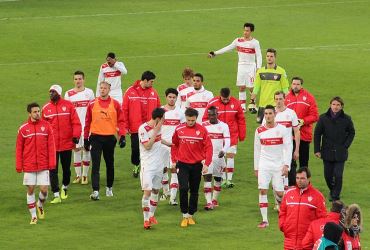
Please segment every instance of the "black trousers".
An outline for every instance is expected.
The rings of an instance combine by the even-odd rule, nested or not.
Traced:
[[[299,167],[308,167],[309,156],[309,152],[310,142],[300,140],[299,157]],[[296,185],[296,171],[297,165],[296,160],[292,159],[291,168],[288,175],[289,185],[289,186],[293,186]],[[295,149],[296,147],[295,142],[293,139],[293,154]]]
[[[92,170],[91,172],[92,188],[94,191],[99,191],[100,187],[100,168],[101,158],[102,152],[106,165],[106,187],[113,187],[114,177],[114,151],[117,141],[116,137],[113,135],[104,136],[106,135],[91,135],[90,137],[91,147]]]
[[[71,172],[70,168],[71,162],[72,150],[68,150],[64,151],[56,152],[56,168],[52,170],[49,171],[49,175],[50,179],[51,187],[52,192],[55,193],[60,191],[59,184],[58,172],[59,158],[62,166],[63,176],[62,182],[64,186],[68,186],[70,182]]]
[[[188,213],[192,215],[197,211],[199,192],[199,188],[201,179],[202,163],[189,164],[181,162],[179,162],[175,165],[178,169],[178,177],[180,197],[180,208],[182,213],[184,214]],[[188,193],[190,189],[190,199],[188,199]]]
[[[256,119],[257,117],[257,121],[259,124],[263,124],[262,123],[264,117],[264,113],[265,107],[259,107],[257,112],[257,116]]]
[[[323,160],[324,166],[324,175],[326,182],[327,185],[330,191],[330,195],[333,201],[336,200],[340,200],[340,195],[342,187],[343,176],[344,166],[344,162],[331,161],[327,161]]]
[[[138,133],[134,133],[132,134],[131,135],[131,163],[136,166],[138,166],[140,163],[140,157],[139,144]]]

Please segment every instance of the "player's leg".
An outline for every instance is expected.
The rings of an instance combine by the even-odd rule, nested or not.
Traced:
[[[250,96],[251,96],[252,92],[253,92],[255,76],[256,72],[256,67],[253,65],[247,65],[247,75],[248,77],[246,81],[246,87],[248,91]],[[249,113],[256,114],[257,112],[257,110],[255,100],[250,100],[248,107],[248,110],[251,112]]]
[[[329,200],[332,201],[334,197],[333,196],[333,187],[334,187],[333,183],[334,173],[334,169],[335,165],[334,162],[330,161],[325,161],[325,160],[323,161],[324,167],[324,177],[328,188],[330,193],[329,194]]]
[[[236,84],[238,86],[239,90],[239,101],[241,105],[244,112],[246,112],[246,101],[247,97],[246,90],[246,84],[248,77],[248,76],[245,65],[238,65],[237,79]]]
[[[82,177],[81,184],[86,185],[88,184],[88,176],[90,164],[91,158],[90,151],[86,151],[84,148],[82,151]]]
[[[113,134],[112,136],[108,136],[104,137],[104,142],[102,146],[103,155],[106,165],[106,196],[108,197],[112,197],[113,193],[112,189],[114,180],[114,152],[117,141],[116,137]]]
[[[82,168],[82,149],[80,148],[78,148],[73,151],[73,165],[75,170],[76,176],[73,181],[72,183],[76,184],[81,182]]]
[[[134,133],[130,135],[131,139],[131,161],[134,166],[133,169],[133,177],[137,178],[139,174],[140,170],[140,157],[139,144],[138,133]]]
[[[40,190],[38,199],[37,204],[37,208],[38,218],[40,219],[44,219],[45,217],[44,205],[48,195],[48,186],[50,185],[49,174],[49,170],[42,170],[44,171],[37,172],[37,178],[36,185],[38,185]]]
[[[158,223],[155,217],[155,212],[157,208],[158,204],[158,200],[160,185],[161,187],[162,174],[154,174],[152,178],[152,190],[150,198],[150,219],[149,219],[151,224],[158,224]]]
[[[61,165],[62,165],[63,173],[62,186],[61,193],[61,197],[62,199],[66,199],[68,198],[67,189],[68,191],[68,186],[70,183],[71,172],[70,167],[71,164],[72,150],[68,150],[60,152]]]
[[[333,176],[334,174],[334,180],[332,192],[332,197],[333,201],[340,200],[340,195],[342,187],[343,176],[344,166],[344,161],[340,161],[342,162],[335,162],[333,163],[334,167]]]
[[[208,168],[208,172],[205,174],[203,174],[204,184],[204,192],[206,203],[206,204],[204,207],[205,210],[211,210],[213,209],[212,198],[212,179],[213,165],[211,162],[211,164]]]
[[[166,200],[167,200],[170,194],[169,185],[168,169],[166,166],[163,171],[164,171],[163,177],[161,182],[162,186],[162,192],[163,192],[160,198],[161,201]]]
[[[189,174],[191,166],[188,165],[181,162],[179,162],[176,164],[179,186],[179,190],[180,196],[179,194],[180,205],[180,209],[183,215],[183,218],[181,222],[181,227],[188,227],[189,207],[188,193],[189,189]]]
[[[299,157],[299,166],[300,168],[304,167],[308,167],[309,158],[309,154],[310,142],[306,141],[300,140]]]
[[[258,179],[259,199],[259,205],[262,218],[262,222],[257,226],[260,228],[266,228],[268,225],[268,201],[267,194],[269,186],[269,184],[272,178],[272,174],[268,171],[260,170],[258,172]]]
[[[35,172],[31,172],[29,173],[25,172],[24,174],[23,183],[27,188],[27,194],[26,196],[27,200],[27,204],[31,217],[30,225],[31,224],[37,224],[36,205],[35,196],[34,191],[36,183],[36,177],[37,173]]]
[[[257,115],[256,120],[257,123],[261,124],[263,120],[264,116],[264,112],[265,108],[263,107],[258,107]]]
[[[234,161],[237,149],[235,144],[234,146],[230,147],[227,152],[226,155],[226,164],[227,182],[227,187],[230,188],[234,187],[234,184],[232,180],[233,179],[234,169]]]
[[[226,165],[225,158],[218,158],[214,160],[215,164],[215,168],[213,170],[214,183],[213,187],[212,202],[213,206],[216,207],[218,206],[218,198],[221,191],[221,183],[222,177],[221,179],[223,169],[227,168],[226,167]]]
[[[100,136],[96,135],[92,135],[91,137],[90,135],[91,148],[91,152],[90,150],[92,163],[91,179],[92,189],[93,191],[90,197],[93,200],[99,200],[100,179],[100,168],[102,149],[102,143],[100,140]]]
[[[176,200],[177,193],[179,185],[178,182],[177,169],[175,168],[171,168],[171,172],[170,191],[170,199],[169,204],[172,205],[176,205],[178,204]]]
[[[284,176],[281,175],[281,171],[280,170],[273,172],[272,181],[272,185],[274,192],[275,201],[277,205],[277,209],[275,210],[279,211],[280,210],[280,206],[284,192]]]
[[[151,225],[150,224],[149,218],[150,220],[150,208],[149,201],[151,193],[151,190],[143,190],[142,204],[142,208],[144,221],[144,229],[150,229]],[[140,173],[140,177],[142,185],[142,189],[144,184],[145,185],[146,185],[146,181],[145,181],[142,173]],[[150,187],[145,187],[148,188]]]
[[[199,188],[201,180],[202,170],[203,165],[200,163],[198,164],[194,164],[191,168],[189,172],[189,188],[190,192],[189,205],[189,215],[188,222],[190,225],[195,224],[195,222],[192,217],[197,210],[199,194]]]
[[[56,165],[55,169],[50,170],[49,173],[51,188],[52,191],[54,196],[53,200],[49,203],[53,204],[56,204],[61,202],[60,194],[59,191],[60,191],[59,187],[58,172],[59,162],[60,152],[56,152]]]

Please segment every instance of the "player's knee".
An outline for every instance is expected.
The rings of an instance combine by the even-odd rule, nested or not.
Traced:
[[[245,92],[246,90],[246,86],[239,86],[239,91],[241,92]]]
[[[159,189],[152,189],[152,193],[154,194],[158,194],[159,193]]]
[[[214,177],[214,180],[217,182],[221,182],[222,180],[222,178],[220,177]]]
[[[177,173],[177,169],[175,168],[171,168],[171,173]]]
[[[189,190],[189,188],[188,184],[182,184],[182,182],[179,186],[179,191],[182,192],[188,192]]]
[[[227,152],[226,157],[229,158],[233,159],[235,156],[235,154],[233,153],[228,153]]]
[[[283,197],[284,193],[285,192],[280,191],[276,191],[277,197],[278,195],[281,199]]]
[[[168,168],[166,166],[163,171],[164,174],[168,172]]]
[[[261,195],[267,195],[267,189],[261,189],[259,190]]]

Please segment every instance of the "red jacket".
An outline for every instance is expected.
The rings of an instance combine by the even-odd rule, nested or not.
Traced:
[[[297,115],[298,119],[304,119],[304,125],[300,129],[300,137],[302,141],[312,142],[312,133],[313,123],[318,122],[319,115],[317,105],[314,97],[305,89],[301,89],[297,96],[290,90],[287,95],[285,99],[285,103],[287,107],[295,111]]]
[[[300,250],[303,249],[301,245],[303,239],[311,222],[315,220],[326,216],[325,198],[321,193],[310,184],[307,188],[301,191],[297,186],[289,189],[284,196],[280,207],[279,218],[279,228],[284,234],[285,239],[284,242],[284,249]]]
[[[124,95],[122,108],[124,116],[125,126],[126,130],[131,133],[137,133],[139,128],[141,124],[150,120],[152,111],[156,108],[161,106],[160,103],[160,99],[157,92],[154,88],[149,88],[143,89],[140,85],[140,80],[137,80],[132,86],[127,89]]]
[[[208,111],[209,107],[214,106],[218,109],[218,119],[226,123],[229,127],[230,132],[231,146],[238,144],[238,140],[240,141],[244,141],[246,137],[246,123],[243,111],[239,101],[235,98],[231,96],[229,103],[225,104],[221,101],[220,97],[216,97],[211,99],[208,104],[203,117],[203,121],[208,121]]]
[[[360,240],[360,236],[358,235],[354,237],[350,236],[347,232],[344,231],[342,235],[343,245],[344,243],[344,249],[347,250],[361,250]]]
[[[43,120],[32,122],[30,119],[19,128],[17,137],[16,146],[16,172],[38,172],[43,170],[47,170],[54,169],[56,165],[56,155],[53,131],[49,123]]]
[[[206,128],[201,125],[197,123],[192,127],[190,127],[186,124],[182,124],[177,126],[173,135],[172,139],[171,156],[172,162],[176,163],[178,161],[191,164],[198,163],[205,159],[205,163],[208,167],[212,162],[213,150],[210,138],[209,137]]]
[[[69,101],[68,101],[61,98],[55,103],[51,101],[44,105],[42,112],[42,117],[52,125],[54,136],[56,148],[57,152],[75,149],[75,144],[73,143],[72,138],[80,138],[82,130],[81,124],[77,113],[73,104]]]
[[[311,250],[314,246],[315,242],[323,236],[323,231],[324,227],[327,222],[333,222],[339,224],[340,217],[340,213],[334,212],[329,212],[325,218],[322,218],[312,221],[304,238],[302,241],[302,245],[303,249]]]
[[[110,105],[112,99],[110,96],[107,100],[102,100],[101,97],[97,97],[97,98],[89,102],[87,109],[85,120],[84,134],[84,138],[87,139],[88,138],[90,134],[90,130],[92,119],[92,110],[94,106],[94,103],[98,100],[101,107],[106,108]],[[122,110],[120,104],[117,100],[113,99],[114,105],[114,107],[117,113],[117,124],[118,130],[117,132],[119,136],[125,135],[126,133],[124,125],[124,118]]]

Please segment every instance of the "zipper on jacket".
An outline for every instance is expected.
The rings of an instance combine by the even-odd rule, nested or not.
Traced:
[[[36,164],[37,170],[39,165],[38,163],[38,159],[37,154],[38,156],[37,148],[37,144],[36,139],[37,141],[36,125],[34,124],[33,123],[34,129],[34,135],[35,137],[34,144],[36,151],[36,155],[35,153],[36,157]]]
[[[301,202],[301,198],[303,194],[304,191],[301,192],[301,189],[300,192],[298,207],[298,211],[296,223],[296,235],[295,242],[295,246],[297,246],[298,237],[298,233],[299,229],[298,230],[299,221],[299,217],[301,205],[300,206]]]
[[[56,131],[58,134],[58,149],[60,149],[60,140],[61,140],[59,132],[59,119],[58,106],[56,102],[55,104],[56,112],[57,116],[56,114],[57,120],[57,131]]]

